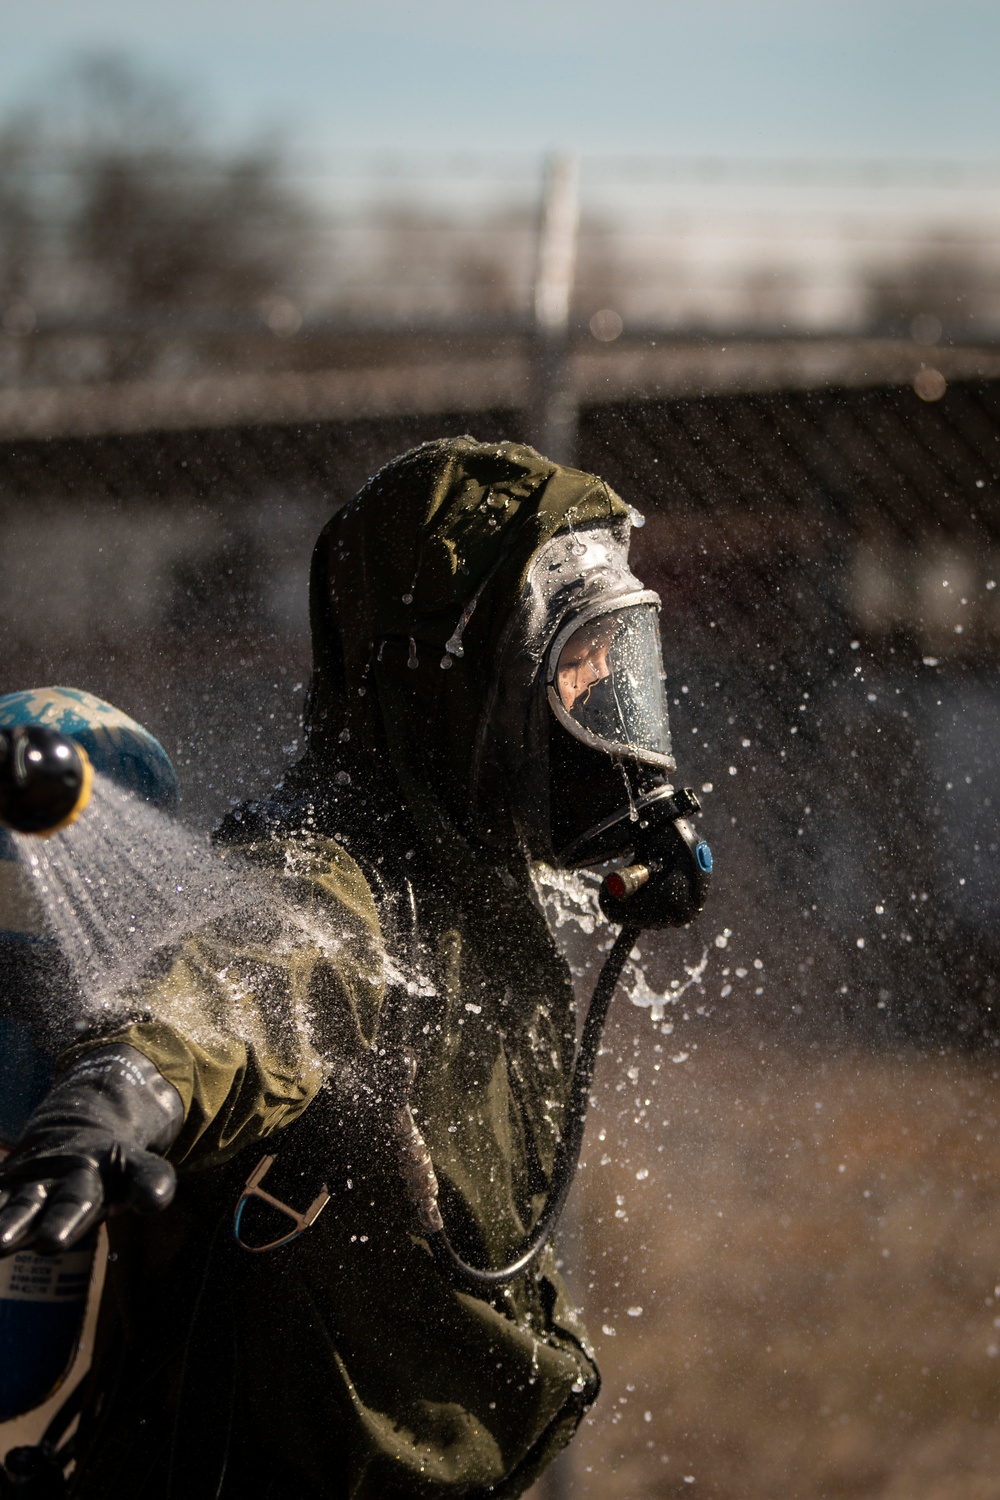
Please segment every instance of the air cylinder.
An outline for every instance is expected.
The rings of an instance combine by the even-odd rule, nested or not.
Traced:
[[[94,1268],[97,1235],[96,1230],[67,1252],[45,1257],[26,1249],[0,1260],[0,1422],[6,1422],[42,1403],[56,1390],[74,1361],[82,1330]]]

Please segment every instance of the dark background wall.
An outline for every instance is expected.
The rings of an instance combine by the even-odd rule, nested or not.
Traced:
[[[952,387],[931,406],[907,388],[643,402],[583,409],[578,462],[605,475],[648,519],[633,541],[638,570],[663,595],[662,627],[681,779],[704,790],[705,828],[718,852],[718,883],[706,922],[651,957],[651,977],[664,980],[726,930],[730,972],[709,997],[717,1024],[760,1018],[805,1031],[845,1025],[868,1036],[937,1030],[981,1040],[992,1028],[998,784],[997,595],[1000,391],[985,384]],[[309,667],[307,580],[311,544],[326,518],[389,456],[428,437],[472,428],[483,439],[520,436],[517,412],[10,443],[0,446],[0,689],[56,682],[83,687],[124,707],[161,737],[182,775],[185,819],[205,828],[233,801],[268,784],[300,747],[299,714]]]

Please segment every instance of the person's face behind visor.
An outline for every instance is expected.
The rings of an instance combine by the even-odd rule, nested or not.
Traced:
[[[555,722],[550,740],[550,822],[554,848],[586,863],[609,856],[614,844],[590,837],[602,824],[628,817],[632,802],[665,783],[672,761],[656,604],[648,597],[641,602],[604,610],[576,626],[571,620],[556,636],[549,659],[548,700]]]
[[[617,756],[651,765],[669,765],[670,744],[656,606],[648,602],[605,611],[573,629],[571,623],[555,641],[549,683],[549,702],[557,718],[577,739]]]
[[[571,713],[579,700],[586,701],[595,684],[610,678],[611,670],[608,660],[608,650],[615,631],[605,620],[582,628],[573,635],[563,648],[559,658],[556,674],[557,690],[564,708]]]

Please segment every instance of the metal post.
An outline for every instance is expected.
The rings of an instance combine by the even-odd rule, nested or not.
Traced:
[[[553,154],[546,162],[540,220],[534,294],[534,384],[530,436],[541,453],[559,462],[572,463],[575,459],[577,431],[577,405],[572,383],[569,355],[569,317],[575,270],[579,209],[577,157],[567,153]]]

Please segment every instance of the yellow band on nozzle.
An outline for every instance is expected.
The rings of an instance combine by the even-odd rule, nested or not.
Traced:
[[[73,741],[74,747],[81,760],[82,778],[80,790],[76,800],[69,813],[56,824],[38,831],[34,836],[41,837],[49,837],[71,826],[79,817],[88,804],[93,790],[94,774],[93,767],[86,752],[78,742]]]

